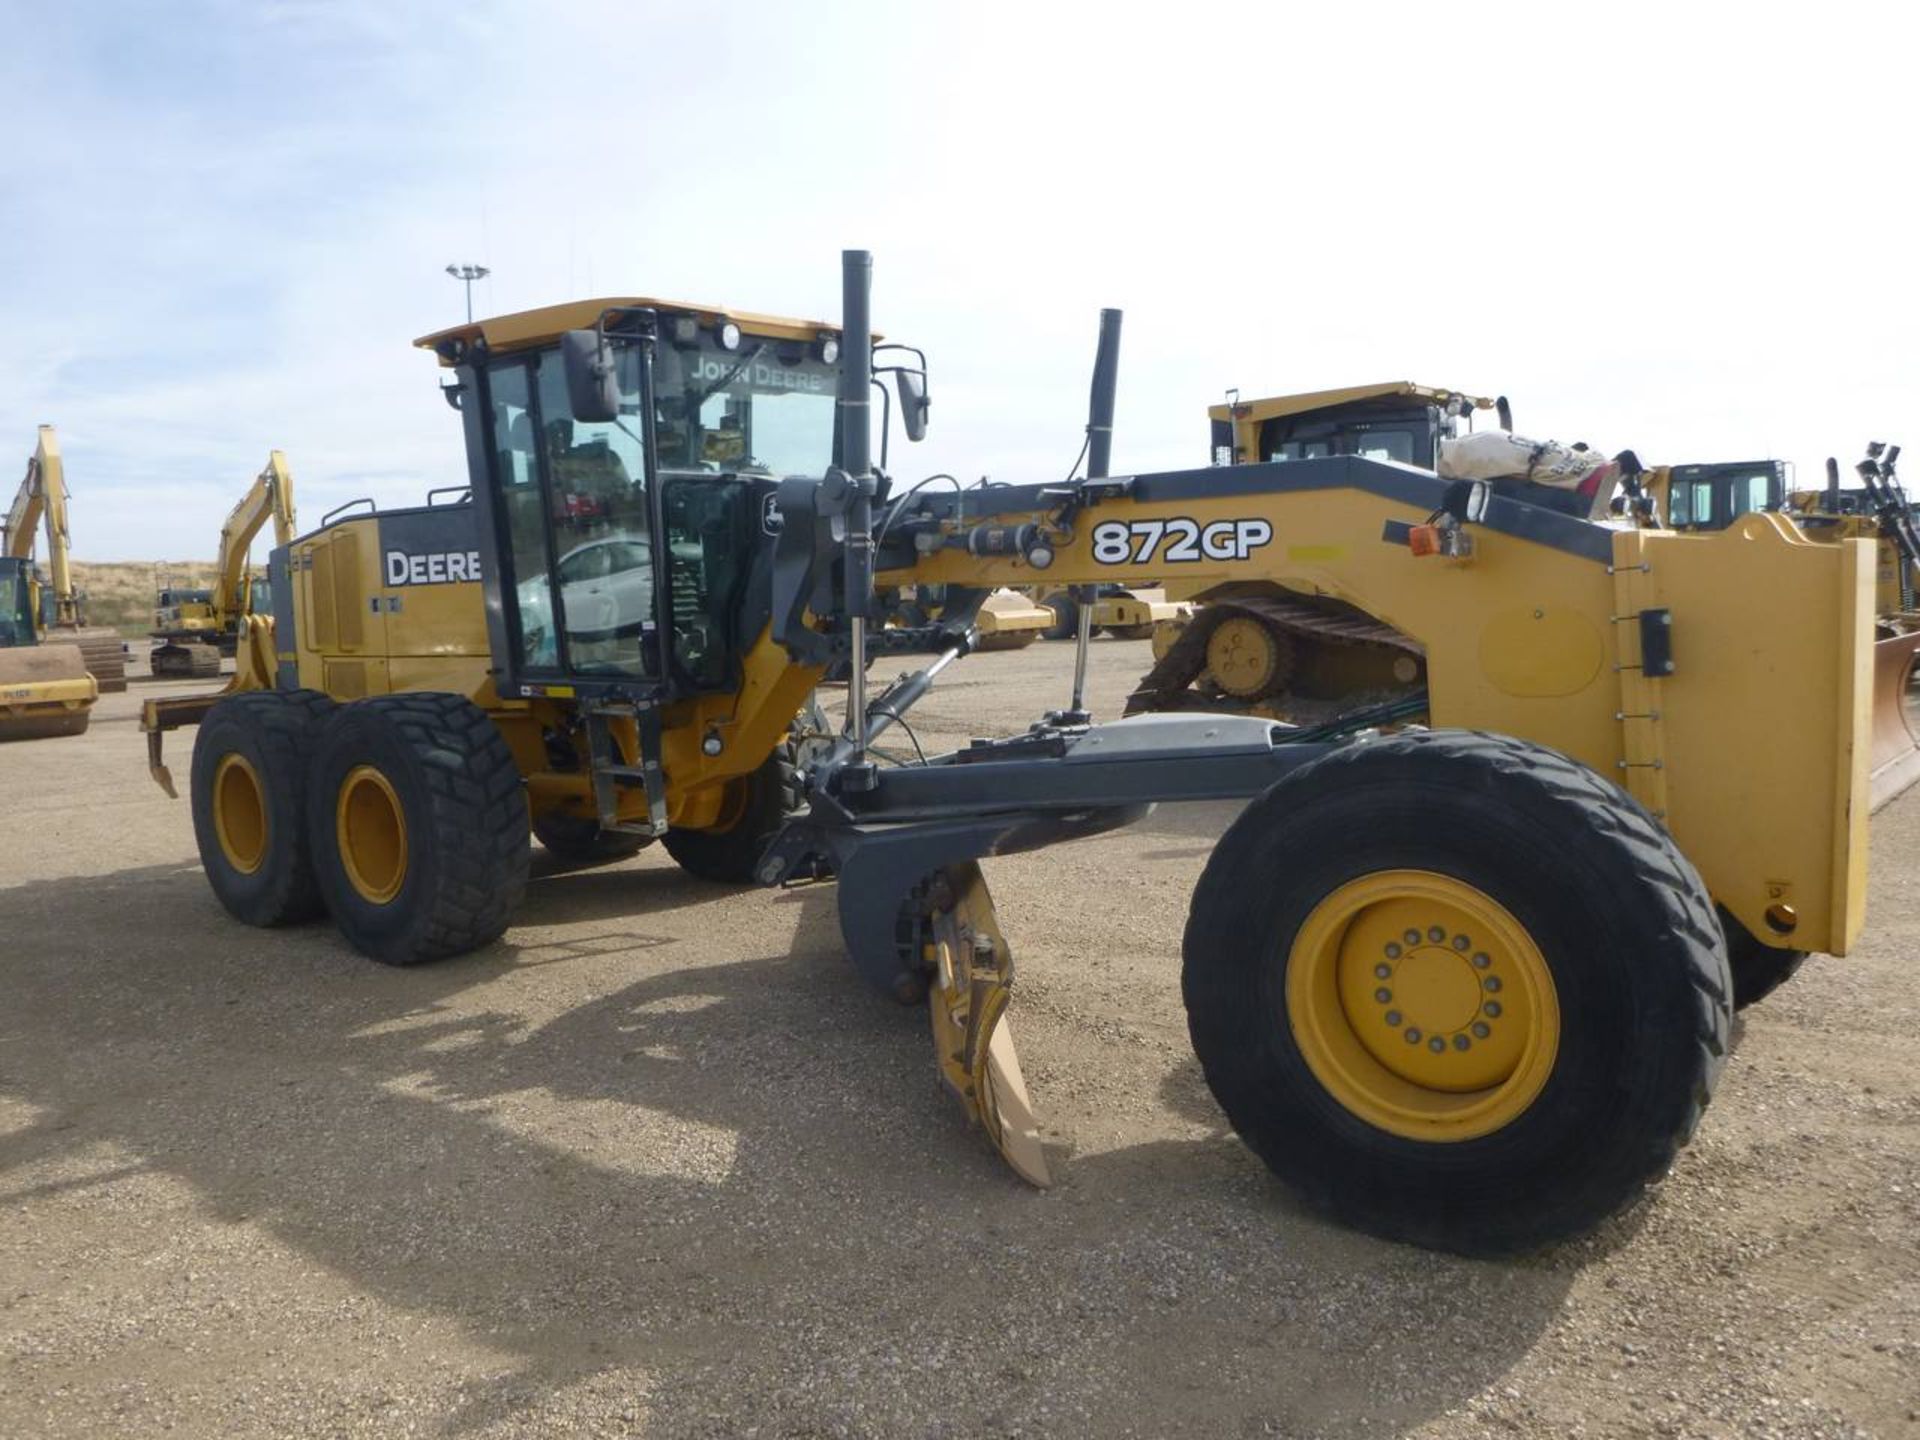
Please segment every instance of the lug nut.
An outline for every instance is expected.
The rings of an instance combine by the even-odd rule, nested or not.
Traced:
[[[1376,978],[1384,980],[1391,978],[1392,972],[1392,967],[1384,962],[1373,967]]]
[[[1486,1015],[1492,1018],[1498,1018],[1502,1012],[1502,1007],[1498,1001],[1488,1001],[1483,1008]]]
[[[1470,1027],[1475,1038],[1486,1039],[1490,1034],[1490,1026],[1483,1021],[1477,1021]]]
[[[1417,946],[1420,942],[1421,938],[1419,930],[1413,929],[1408,929],[1404,934],[1404,939],[1407,945],[1412,946]]]
[[[1456,1034],[1453,1038],[1453,1044],[1455,1049],[1464,1052],[1470,1048],[1471,1041],[1466,1034]]]
[[[1491,958],[1486,952],[1480,952],[1473,955],[1471,962],[1476,968],[1486,969],[1491,965]]]
[[[1403,1016],[1398,1010],[1389,1010],[1384,1017],[1387,1024],[1391,1027],[1397,1028],[1401,1023]]]
[[[1503,983],[1499,977],[1490,975],[1484,979],[1483,984],[1485,990],[1491,993],[1500,991]]]
[[[1403,952],[1400,944],[1393,942],[1389,942],[1385,947],[1385,953],[1390,960],[1399,958]]]
[[[1428,1043],[1429,1049],[1435,1053],[1443,1053],[1446,1048],[1446,1042],[1444,1038],[1437,1036],[1430,1038]]]
[[[1444,928],[1436,925],[1429,928],[1428,932],[1428,939],[1433,943],[1440,943],[1446,939],[1446,933]]]
[[[1469,949],[1471,943],[1468,937],[1464,935],[1455,935],[1452,940],[1453,948],[1457,951],[1464,952]]]
[[[1404,1037],[1409,1044],[1417,1044],[1422,1037],[1421,1032],[1417,1027],[1409,1027],[1404,1033]]]
[[[1374,995],[1375,1000],[1383,1005],[1391,1002],[1392,996],[1391,990],[1385,987],[1380,987],[1375,990]]]

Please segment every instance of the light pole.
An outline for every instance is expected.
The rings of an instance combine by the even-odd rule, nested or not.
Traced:
[[[454,278],[463,282],[465,288],[467,321],[471,323],[473,318],[471,291],[473,282],[490,274],[490,270],[484,266],[468,264],[450,264],[445,267],[448,274]]]

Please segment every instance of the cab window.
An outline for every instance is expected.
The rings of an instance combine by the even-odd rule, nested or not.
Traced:
[[[491,374],[496,478],[501,494],[511,574],[507,578],[520,669],[618,678],[648,675],[655,622],[648,476],[641,434],[640,347],[615,342],[615,370],[621,394],[620,418],[613,422],[584,422],[573,416],[561,357],[555,350],[496,366]]]
[[[1413,463],[1413,437],[1409,432],[1402,430],[1371,430],[1358,432],[1353,437],[1353,453],[1365,459],[1392,461],[1409,464]]]

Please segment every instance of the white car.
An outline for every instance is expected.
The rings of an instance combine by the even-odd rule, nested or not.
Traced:
[[[652,556],[647,542],[636,538],[614,537],[591,541],[568,552],[558,563],[557,572],[570,637],[575,640],[602,641],[638,635],[654,617]],[[530,665],[552,665],[556,660],[550,585],[546,576],[524,580],[517,589],[521,623]]]

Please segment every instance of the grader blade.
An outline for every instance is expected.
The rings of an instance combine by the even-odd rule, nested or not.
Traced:
[[[1915,735],[1909,709],[1909,693],[1914,680],[1915,655],[1920,649],[1920,630],[1879,639],[1874,647],[1873,706],[1871,752],[1870,806],[1876,811],[1920,780],[1920,736]]]
[[[1011,992],[1012,957],[997,923],[989,893],[977,863],[968,862],[947,867],[943,875],[952,903],[939,906],[932,915],[933,987],[929,999],[930,1019],[941,1076],[1010,1166],[1033,1185],[1046,1186],[1052,1181],[1013,1039],[1004,1017]]]

